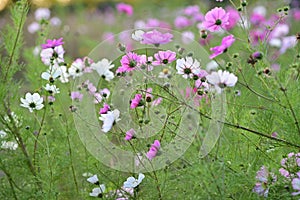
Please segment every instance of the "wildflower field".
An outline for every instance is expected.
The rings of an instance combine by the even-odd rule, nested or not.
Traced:
[[[263,199],[300,199],[300,0],[163,0],[93,1],[1,0],[0,6],[0,199],[75,199],[139,200]]]

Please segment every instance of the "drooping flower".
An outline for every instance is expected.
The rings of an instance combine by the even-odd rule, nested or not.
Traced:
[[[124,139],[128,141],[132,139],[135,134],[135,130],[131,128],[130,130],[126,132],[126,135]]]
[[[229,23],[229,15],[223,8],[217,7],[208,12],[205,16],[205,21],[203,22],[203,26],[207,29],[212,32],[218,31],[222,29],[226,29],[226,27]]]
[[[99,180],[97,176],[98,175],[94,175],[92,176],[88,178],[87,177],[87,181],[93,184],[99,185],[97,184],[99,184]]]
[[[126,188],[136,188],[142,181],[145,177],[145,175],[141,173],[139,173],[138,178],[139,179],[137,179],[133,177],[128,177],[126,181],[124,182],[123,187]]]
[[[145,32],[141,30],[137,30],[133,33],[132,34],[132,39],[139,42],[143,40],[143,35]]]
[[[26,99],[22,98],[21,99],[22,104],[19,105],[21,106],[29,109],[30,112],[33,112],[33,110],[40,110],[44,107],[43,102],[43,98],[37,93],[32,94],[30,93],[26,93],[25,98]]]
[[[136,94],[134,98],[135,99],[132,99],[130,104],[130,108],[133,109],[137,107],[138,107],[138,106],[140,103],[142,99],[142,94]]]
[[[50,48],[42,49],[42,51],[40,53],[41,59],[44,64],[48,66],[51,64],[55,64],[58,65],[60,63],[64,62],[64,54],[65,52],[62,46],[63,45],[58,45],[60,46],[55,46],[54,48]]]
[[[82,95],[79,91],[75,91],[71,92],[71,96],[70,94],[72,100],[79,101],[81,101],[83,97],[83,93]]]
[[[104,103],[103,108],[100,109],[99,114],[107,114],[108,111],[110,111],[110,106],[108,104]]]
[[[59,88],[58,89],[55,85],[45,84],[47,85],[43,88],[51,95],[54,95],[58,93],[60,93]]]
[[[206,76],[207,81],[211,84],[215,86],[215,88],[219,93],[221,92],[223,88],[228,87],[234,87],[237,82],[238,78],[233,74],[227,71],[218,70],[218,72],[213,72],[210,74]]]
[[[161,45],[162,44],[166,44],[172,41],[173,35],[170,33],[162,33],[156,30],[151,31],[147,32],[142,35],[143,39],[141,42],[143,44],[151,44],[157,46]]]
[[[223,38],[220,46],[217,46],[209,49],[214,53],[212,54],[211,54],[209,58],[212,59],[221,54],[225,52],[235,41],[235,39],[233,35],[228,35],[230,36],[227,36]]]
[[[200,62],[198,60],[194,59],[194,61],[192,57],[187,57],[185,58],[177,59],[176,64],[177,73],[182,75],[185,79],[189,78],[193,78],[193,76],[197,74],[199,72],[200,68]]]
[[[175,60],[176,60],[176,53],[172,51],[168,50],[166,51],[158,51],[158,53],[154,54],[154,56],[156,60],[151,63],[155,66],[161,65],[165,65],[171,63]]]
[[[117,73],[128,72],[135,70],[136,70],[136,68],[141,66],[141,56],[133,52],[129,52],[129,53],[123,56],[120,61],[122,66],[117,69]]]
[[[102,122],[103,120],[102,131],[106,133],[110,130],[111,130],[111,129],[115,122],[116,122],[120,120],[119,115],[120,117],[120,111],[116,109],[112,111],[109,111],[105,114],[101,114],[101,116],[99,118]]]
[[[105,58],[101,60],[96,63],[91,64],[91,68],[97,71],[98,74],[103,78],[108,81],[112,80],[114,77],[114,73],[109,70],[114,67],[114,63],[113,65],[112,62]]]
[[[160,144],[159,140],[155,140],[153,144],[151,146],[149,150],[146,155],[149,160],[151,160],[155,157],[156,157],[157,154],[159,150],[161,145]]]
[[[42,49],[53,48],[63,45],[65,43],[61,40],[63,40],[63,38],[58,38],[60,39],[55,40],[57,39],[50,40],[49,38],[46,42],[46,43],[41,45]]]
[[[133,13],[133,9],[131,5],[123,3],[118,3],[116,6],[118,12],[120,13],[124,13],[129,16],[131,16]]]
[[[94,187],[92,191],[89,195],[93,197],[97,197],[102,198],[103,194],[106,189],[105,185],[104,184],[100,184],[102,185],[99,185],[99,187],[95,188]]]

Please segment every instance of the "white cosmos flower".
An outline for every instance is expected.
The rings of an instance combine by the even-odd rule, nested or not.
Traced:
[[[99,184],[99,181],[97,175],[94,175],[90,177],[86,180],[89,182],[93,184]]]
[[[55,85],[45,84],[47,85],[43,88],[51,94],[52,95],[56,95],[54,94],[60,93],[59,88],[58,89]]]
[[[218,92],[220,93],[224,87],[234,87],[237,82],[238,78],[233,74],[227,71],[218,70],[218,72],[213,72],[205,77],[210,84],[214,85],[217,91]]]
[[[44,80],[47,80],[51,83],[53,83],[56,79],[60,77],[62,73],[62,71],[59,67],[57,68],[56,68],[52,70],[47,70],[47,71],[42,73],[41,76]]]
[[[109,81],[113,79],[114,77],[114,76],[113,72],[109,71],[114,67],[114,64],[111,64],[112,62],[105,58],[101,60],[96,63],[92,63],[91,66],[92,69],[96,70],[98,74],[106,80]]]
[[[106,189],[105,185],[103,184],[102,184],[98,187],[93,189],[92,191],[93,192],[89,194],[90,196],[95,197],[102,197],[102,195]]]
[[[5,138],[7,134],[4,130],[0,130],[0,138]]]
[[[68,70],[69,75],[73,77],[73,78],[78,77],[84,74],[83,73],[85,67],[84,62],[80,59],[76,59],[71,65],[71,66]]]
[[[22,104],[19,105],[26,108],[28,108],[30,112],[33,112],[33,110],[39,110],[43,108],[44,107],[43,102],[43,98],[37,93],[32,94],[30,93],[26,93],[25,98],[26,99],[22,98],[21,99]]]
[[[116,109],[112,111],[109,111],[105,114],[100,114],[102,115],[98,118],[102,121],[103,121],[102,130],[103,132],[107,133],[112,127],[114,123],[120,120],[119,115],[120,117],[120,111]]]
[[[139,42],[143,40],[143,35],[145,32],[141,30],[138,30],[133,33],[132,34],[132,39]]]
[[[40,52],[41,59],[44,64],[49,66],[51,63],[51,59],[53,59],[53,63],[56,64],[60,64],[58,63],[64,62],[64,57],[63,57],[65,52],[62,46],[62,45],[52,48],[42,49],[41,54]]]
[[[128,177],[126,181],[124,182],[123,187],[126,188],[134,188],[138,186],[142,181],[145,177],[145,175],[141,173],[139,173],[138,179],[136,179],[133,177]]]
[[[10,141],[2,141],[1,146],[2,149],[16,150],[18,148],[18,144],[16,142]]]
[[[184,79],[191,78],[195,75],[200,71],[200,62],[197,60],[195,59],[194,61],[192,57],[188,57],[179,59],[176,61],[176,65],[177,73],[182,75]]]

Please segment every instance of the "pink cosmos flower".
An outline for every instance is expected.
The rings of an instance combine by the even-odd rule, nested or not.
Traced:
[[[158,98],[152,102],[152,106],[158,106],[160,103],[161,105],[161,103],[163,99],[160,97]]]
[[[235,9],[231,7],[230,7],[228,8],[227,9],[227,13],[229,14],[228,25],[226,26],[226,30],[229,30],[235,27],[235,26],[240,19],[240,17],[239,12]]]
[[[61,45],[64,44],[63,40],[62,42],[63,38],[58,38],[60,39],[55,40],[57,39],[50,40],[49,38],[46,42],[46,44],[43,44],[41,45],[42,49],[53,48]]]
[[[192,5],[194,6],[189,6],[184,9],[184,14],[188,16],[192,16],[199,13],[199,6],[197,5]]]
[[[116,6],[118,12],[120,13],[124,13],[129,16],[131,16],[133,13],[133,9],[131,5],[123,3],[118,3]]]
[[[103,96],[105,98],[109,98],[110,94],[110,90],[106,88],[105,88],[101,90],[100,91],[101,96]]]
[[[203,26],[210,31],[213,32],[217,31],[221,29],[226,29],[226,26],[229,25],[229,13],[226,13],[226,12],[223,8],[217,7],[209,11],[205,16],[205,21],[203,22]]]
[[[133,109],[137,107],[139,106],[137,105],[139,105],[142,98],[142,94],[136,94],[134,98],[134,99],[131,100],[131,103],[130,108]]]
[[[123,56],[120,61],[121,63],[121,67],[118,68],[116,72],[119,73],[125,72],[129,72],[134,70],[138,67],[140,67],[142,63],[141,62],[141,56],[133,52],[129,52],[128,54]]]
[[[279,171],[281,175],[287,178],[291,175],[290,174],[286,169],[282,168],[280,168]]]
[[[265,166],[262,166],[258,172],[257,170],[257,174],[256,177],[257,181],[258,181],[253,189],[253,193],[254,192],[261,196],[267,197],[268,195],[270,184],[272,184],[277,181],[277,178],[273,173],[269,172]],[[271,180],[271,182],[268,181]]]
[[[94,83],[88,83],[87,88],[90,94],[93,95],[94,95],[97,90],[97,88],[92,84]]]
[[[146,155],[149,160],[151,160],[155,157],[156,157],[157,154],[159,150],[161,145],[160,144],[159,140],[155,140],[153,144],[151,146],[148,152],[147,151],[147,155]]]
[[[227,36],[223,38],[220,46],[217,46],[209,49],[214,52],[213,53],[209,58],[212,59],[226,51],[235,41],[235,39],[233,35],[228,35],[230,36]]]
[[[81,101],[83,97],[83,93],[82,95],[79,91],[73,91],[75,92],[71,92],[71,99],[74,100]]]
[[[174,24],[176,28],[181,29],[185,28],[192,25],[192,22],[186,17],[182,16],[178,16],[174,21]]]
[[[266,20],[264,16],[258,13],[254,13],[250,16],[250,20],[251,24],[255,25],[256,26],[262,25],[262,24],[266,22]]]
[[[108,104],[104,103],[103,108],[100,109],[99,114],[107,114],[108,111],[110,111],[110,106]]]
[[[162,33],[156,30],[152,30],[154,31],[150,31],[143,34],[143,40],[140,42],[143,44],[152,44],[156,46],[159,46],[161,44],[166,44],[172,41],[173,35],[170,33]]]
[[[299,21],[300,19],[300,10],[298,9],[294,11],[293,16],[294,20]]]
[[[95,104],[99,104],[102,100],[103,99],[100,93],[97,92],[93,94],[94,98],[94,102]]]
[[[292,186],[294,190],[297,190],[297,192],[293,192],[292,195],[295,196],[300,194],[300,173],[299,172],[297,173],[298,177],[293,179],[292,182]]]
[[[176,53],[172,51],[168,50],[166,51],[158,51],[158,53],[154,54],[154,56],[156,60],[151,63],[155,66],[161,65],[165,65],[170,63],[174,61],[175,59],[176,61]]]
[[[146,100],[147,102],[151,102],[153,98],[152,92],[152,88],[148,88],[146,91],[146,96],[145,94]]]
[[[126,132],[125,140],[129,141],[130,140],[132,139],[135,134],[135,130],[131,128],[130,130]]]

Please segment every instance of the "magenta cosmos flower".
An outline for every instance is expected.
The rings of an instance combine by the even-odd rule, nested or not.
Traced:
[[[133,109],[137,107],[138,107],[138,106],[140,103],[142,99],[142,94],[136,94],[134,98],[134,99],[131,100],[131,103],[130,108]]]
[[[121,67],[118,68],[116,72],[119,73],[132,71],[136,69],[136,67],[137,67],[141,66],[142,62],[141,56],[133,52],[129,52],[129,53],[123,56],[120,61],[121,63]]]
[[[165,65],[170,63],[174,61],[175,59],[176,61],[176,53],[172,51],[168,50],[166,51],[158,51],[158,53],[154,54],[154,56],[156,60],[151,63],[155,66],[161,65]]]
[[[131,5],[123,3],[118,3],[116,7],[118,12],[120,13],[124,13],[129,16],[131,16],[133,13],[133,9]]]
[[[161,44],[166,44],[172,41],[173,35],[170,33],[162,33],[156,30],[151,31],[147,32],[142,35],[143,39],[141,42],[143,44],[154,44],[152,45],[159,46]]]
[[[229,23],[229,13],[226,13],[226,12],[223,8],[217,7],[209,11],[205,16],[205,20],[203,23],[204,28],[208,29],[209,31],[213,32],[217,31],[221,29],[226,29],[226,27]]]
[[[159,150],[161,145],[160,144],[159,140],[155,140],[153,144],[151,146],[148,152],[147,151],[147,155],[146,155],[149,160],[151,160],[155,157],[156,157],[157,154]]]
[[[226,51],[235,41],[235,39],[233,35],[228,35],[230,36],[227,36],[223,38],[220,46],[217,46],[209,49],[214,53],[212,54],[211,54],[209,58],[212,59],[221,54],[225,52],[226,52]]]
[[[108,111],[110,111],[110,106],[108,104],[104,103],[103,108],[100,108],[99,114],[107,114]]]
[[[53,48],[61,45],[64,44],[63,40],[62,42],[63,38],[58,38],[60,39],[55,40],[57,39],[50,40],[49,38],[46,42],[46,44],[43,44],[41,45],[42,49]]]

